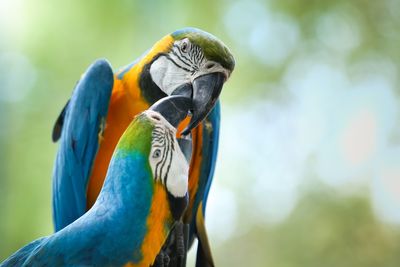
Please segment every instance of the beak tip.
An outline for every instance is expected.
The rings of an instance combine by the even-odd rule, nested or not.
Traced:
[[[174,127],[176,128],[179,124],[187,115],[189,111],[192,107],[192,100],[184,96],[175,95],[167,97],[161,99],[151,106],[150,109],[159,113]]]

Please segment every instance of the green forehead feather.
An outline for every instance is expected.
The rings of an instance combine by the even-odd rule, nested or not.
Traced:
[[[173,32],[171,35],[175,40],[181,40],[187,37],[193,44],[197,45],[202,49],[204,54],[207,59],[220,63],[223,67],[231,71],[233,70],[235,65],[235,61],[232,55],[227,47],[219,40],[214,36],[209,33],[203,31],[195,28],[186,28]]]
[[[131,123],[123,134],[116,148],[120,151],[126,151],[124,152],[134,151],[140,153],[147,156],[150,152],[152,136],[153,128],[154,130],[154,125],[152,121],[147,117],[147,115],[142,113],[135,118]]]

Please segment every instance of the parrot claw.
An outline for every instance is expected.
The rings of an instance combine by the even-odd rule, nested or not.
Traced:
[[[180,267],[185,267],[186,265],[186,259],[188,248],[189,228],[189,224],[185,224],[182,222],[178,222],[175,227],[176,249],[177,259],[177,266]]]
[[[189,247],[189,224],[185,224],[182,222],[176,222],[174,227],[168,239],[164,245],[162,249],[156,258],[155,262],[153,267],[186,267],[187,252]],[[168,258],[168,261],[163,260],[164,258]]]
[[[185,265],[185,245],[183,228],[184,224],[180,222],[180,223],[176,225],[176,232],[175,230],[176,238],[176,249],[178,261],[178,266],[180,267],[184,267]]]
[[[157,255],[157,256],[153,265],[151,266],[154,267],[168,267],[170,262],[170,258],[169,258],[168,254],[167,254],[162,251]]]
[[[186,266],[187,252],[188,254],[189,246],[189,231],[190,225],[188,224],[184,224],[183,227],[183,238],[185,250],[184,257],[184,263],[183,267]]]

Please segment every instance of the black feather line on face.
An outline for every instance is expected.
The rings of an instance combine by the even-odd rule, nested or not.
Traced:
[[[187,66],[192,68],[193,67],[193,63],[191,59],[188,58],[184,55],[182,53],[178,46],[174,44],[173,47],[177,49],[172,49],[172,53],[181,61],[186,65],[187,65]],[[176,50],[179,52],[179,56],[178,53],[176,51]]]
[[[192,72],[197,71],[199,70],[199,66],[203,60],[204,59],[204,55],[201,48],[198,46],[193,44],[190,46],[190,50],[187,53],[188,57],[184,55],[177,45],[175,43],[173,46],[174,49],[172,51],[175,56],[177,56],[179,60],[180,60],[192,69]],[[176,49],[179,53],[179,56],[176,51]],[[184,59],[188,62],[184,62],[183,60]]]
[[[165,163],[167,160],[169,152],[168,153],[169,147],[169,143],[167,139],[166,137],[166,139],[165,146],[162,160],[160,168],[159,178],[165,185],[165,176],[164,178],[164,182],[163,180],[163,176]]]
[[[169,144],[169,164],[168,162],[166,173],[164,179],[164,184],[167,185],[167,182],[168,176],[172,162],[172,160],[174,149],[174,143],[173,136],[171,132],[169,132],[168,135],[170,141]]]
[[[180,65],[172,59],[170,55],[166,54],[165,57],[169,60],[176,66],[179,68],[188,72],[192,72],[191,70]]]
[[[161,166],[165,159],[166,147],[165,136],[164,131],[162,128],[158,127],[158,128],[156,127],[154,131],[155,132],[157,132],[162,135],[163,138],[161,142],[158,142],[160,147],[163,149],[163,153],[161,158],[156,165],[155,172],[155,179],[161,179],[162,175],[162,168]],[[157,145],[158,144],[153,144],[153,146]],[[159,133],[162,131],[164,133]]]
[[[162,158],[156,163],[155,172],[154,170],[155,179],[158,180],[158,179],[166,185],[171,165],[172,162],[173,152],[175,150],[174,143],[174,134],[172,131],[156,126],[153,131],[152,148],[158,148],[163,149]]]

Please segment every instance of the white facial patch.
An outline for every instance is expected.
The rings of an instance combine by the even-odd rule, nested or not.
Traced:
[[[150,68],[150,74],[152,79],[161,90],[168,95],[171,95],[175,89],[184,84],[193,82],[197,77],[211,73],[220,72],[225,74],[226,78],[229,78],[230,72],[224,68],[220,63],[205,58],[202,50],[198,45],[191,44],[189,40],[187,38],[175,42],[171,50],[168,54],[164,54],[158,57],[152,64]]]
[[[150,68],[150,73],[153,80],[162,91],[168,95],[171,95],[174,90],[181,85],[187,83],[191,81],[191,72],[184,69],[175,65],[174,62],[169,59],[165,56],[161,56],[153,62]]]
[[[176,137],[176,129],[158,113],[153,111],[146,111],[149,118],[153,121],[155,125],[152,138],[152,145],[149,157],[149,161],[155,180],[160,180],[171,194],[176,197],[183,197],[187,193],[188,187],[189,164],[179,146]]]

